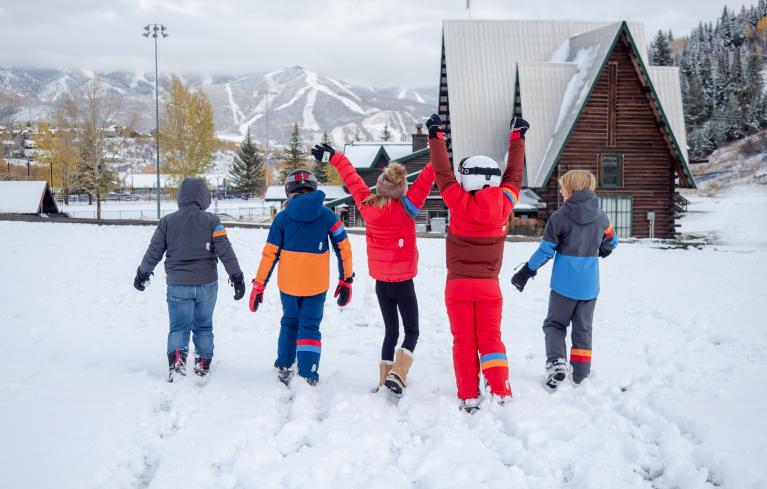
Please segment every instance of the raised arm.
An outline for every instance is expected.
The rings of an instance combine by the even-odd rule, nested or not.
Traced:
[[[410,217],[415,218],[419,213],[432,189],[434,183],[435,175],[430,161],[423,169],[415,181],[410,187],[406,195],[402,198],[402,203],[406,211]]]
[[[529,123],[523,119],[514,117],[510,125],[509,145],[506,168],[501,183],[501,187],[515,206],[518,200],[521,187],[524,168],[524,154],[525,134],[529,127]]]
[[[318,162],[327,161],[337,170],[341,178],[358,206],[361,208],[360,204],[372,194],[367,185],[357,172],[349,160],[342,154],[337,152],[327,143],[322,145],[316,145],[311,151],[313,155]]]

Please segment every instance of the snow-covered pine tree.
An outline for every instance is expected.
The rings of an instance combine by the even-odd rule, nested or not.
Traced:
[[[315,176],[320,184],[324,184],[328,183],[329,179],[329,170],[330,164],[327,162],[315,161],[313,168],[313,172]],[[321,140],[321,144],[326,144],[330,145],[331,141],[327,131],[324,131]]]
[[[659,30],[656,35],[651,45],[651,64],[657,66],[669,66],[673,65],[673,55],[671,46],[668,35]]]
[[[257,146],[252,138],[249,126],[246,135],[235,154],[230,177],[234,187],[249,197],[260,195],[264,190],[266,185],[265,170],[263,164],[264,160]]]
[[[391,132],[388,127],[388,124],[385,123],[384,129],[380,139],[383,141],[390,141],[393,137],[392,133]]]
[[[291,133],[290,143],[285,155],[285,159],[281,162],[280,169],[280,178],[283,183],[289,173],[297,169],[305,167],[305,153],[299,127],[297,123],[294,123],[294,127]]]

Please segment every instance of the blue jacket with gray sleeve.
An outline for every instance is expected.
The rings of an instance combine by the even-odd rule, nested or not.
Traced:
[[[537,270],[553,257],[554,263],[550,286],[552,290],[566,297],[576,300],[590,300],[597,297],[600,289],[598,256],[600,249],[607,251],[614,249],[618,243],[613,227],[605,213],[600,210],[597,195],[588,188],[575,193],[550,217],[546,225],[543,238],[538,248],[527,263],[532,270]]]

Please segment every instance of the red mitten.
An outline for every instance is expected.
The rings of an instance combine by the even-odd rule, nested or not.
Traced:
[[[253,279],[252,282],[253,287],[251,293],[249,301],[249,307],[251,312],[256,312],[259,306],[259,304],[263,302],[263,296],[265,288],[263,284],[260,283]]]

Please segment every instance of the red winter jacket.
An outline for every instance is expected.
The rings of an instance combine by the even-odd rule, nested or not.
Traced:
[[[431,159],[434,166],[438,188],[450,212],[450,220],[446,242],[446,254],[448,273],[448,278],[486,278],[497,279],[501,268],[509,217],[518,201],[524,165],[524,140],[520,139],[518,132],[510,134],[507,165],[499,187],[491,187],[471,192],[465,191],[456,179],[450,164],[447,150],[443,135],[439,133],[437,138],[430,138],[429,143]]]
[[[366,232],[368,267],[370,276],[376,280],[387,282],[399,282],[412,279],[417,275],[418,253],[416,244],[415,219],[430,192],[435,176],[431,164],[427,164],[401,201],[393,200],[386,206],[381,208],[363,203],[372,193],[350,162],[343,154],[336,152],[330,162],[337,170],[351,194],[366,224]]]

